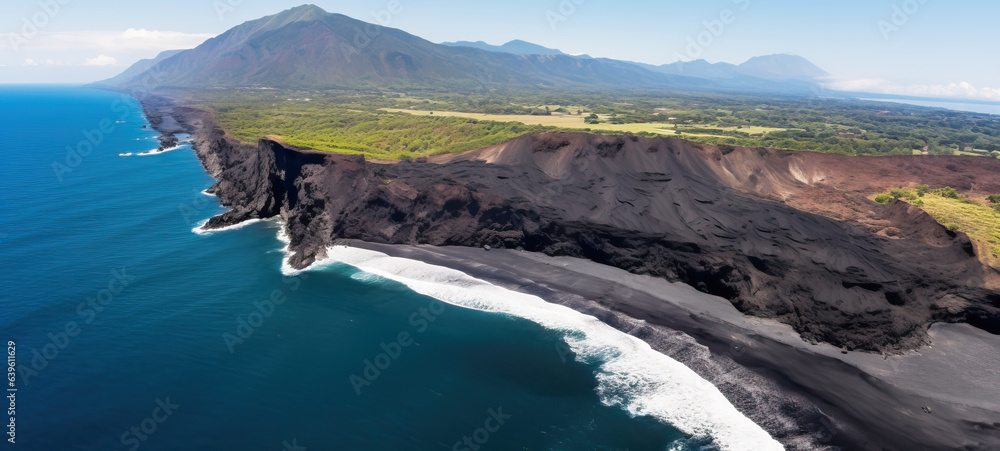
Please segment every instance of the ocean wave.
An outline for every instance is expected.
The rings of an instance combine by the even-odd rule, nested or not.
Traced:
[[[267,221],[269,219],[251,219],[236,224],[221,228],[215,229],[205,229],[204,226],[208,223],[208,218],[199,222],[191,231],[200,235],[208,235],[220,232],[240,229],[255,223]]]
[[[160,150],[159,148],[155,149],[149,151],[136,154],[138,156],[150,156],[165,153],[183,148],[187,143],[182,143],[175,146]]]
[[[619,406],[635,416],[649,415],[699,439],[710,439],[722,450],[778,450],[784,448],[763,429],[737,410],[716,387],[683,364],[651,348],[646,342],[617,330],[593,317],[564,306],[550,303],[538,297],[505,289],[470,276],[462,272],[417,261],[387,256],[378,252],[342,246],[328,248],[326,258],[303,270],[296,270],[288,265],[288,238],[282,225],[278,238],[286,243],[282,272],[291,275],[337,263],[347,264],[364,272],[402,283],[414,291],[457,306],[488,312],[500,313],[530,320],[552,330],[563,332],[567,344],[581,362],[599,365],[597,390],[602,402],[608,405]]]

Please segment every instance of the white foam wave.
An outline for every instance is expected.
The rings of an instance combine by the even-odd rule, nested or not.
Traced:
[[[161,150],[159,148],[155,149],[149,151],[136,154],[138,156],[148,156],[157,155],[175,150],[181,149],[187,143],[181,143],[179,145]]]
[[[215,194],[207,191],[209,190],[207,189],[200,192],[200,193],[206,196],[213,197],[219,197]]]
[[[784,447],[759,426],[740,413],[717,388],[684,365],[656,351],[640,339],[621,332],[592,317],[563,306],[550,303],[538,297],[508,290],[474,278],[459,271],[412,260],[387,256],[378,252],[342,246],[327,248],[327,258],[310,266],[308,270],[339,262],[355,267],[364,272],[402,283],[417,292],[451,304],[482,311],[506,314],[527,319],[553,330],[564,332],[567,343],[580,361],[601,365],[597,375],[599,396],[604,404],[621,406],[634,416],[650,415],[696,437],[710,437],[723,450],[778,450]],[[281,270],[288,275],[300,273],[287,265],[287,256]],[[288,243],[283,226],[278,238]]]
[[[205,229],[204,226],[208,223],[208,219],[201,221],[191,231],[200,235],[208,235],[220,232],[239,229],[255,223],[266,221],[265,219],[251,219],[226,227],[215,229]]]

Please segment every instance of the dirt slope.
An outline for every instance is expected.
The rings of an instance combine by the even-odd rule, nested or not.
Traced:
[[[199,133],[198,152],[219,183],[211,190],[234,210],[212,220],[208,227],[220,227],[254,217],[282,216],[287,221],[295,266],[302,267],[323,256],[328,245],[342,238],[391,243],[504,247],[586,258],[634,272],[683,281],[703,291],[729,298],[742,312],[786,321],[806,337],[854,349],[879,350],[909,348],[920,344],[931,321],[966,321],[995,333],[1000,332],[1000,294],[982,288],[993,271],[981,265],[967,236],[947,231],[921,211],[902,203],[883,206],[867,201],[862,194],[885,181],[881,171],[904,174],[899,183],[941,181],[960,188],[991,189],[990,168],[973,159],[873,159],[762,149],[714,147],[670,139],[556,133],[524,136],[504,144],[459,155],[393,164],[368,162],[358,157],[321,154],[288,147],[265,138],[256,146],[234,143],[217,130]],[[901,240],[873,234],[872,224],[890,225],[906,232]],[[958,170],[936,168],[943,163]],[[912,163],[901,169],[892,165]]]

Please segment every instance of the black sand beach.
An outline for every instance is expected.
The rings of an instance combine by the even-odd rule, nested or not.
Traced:
[[[473,248],[389,245],[347,241],[343,244],[455,269],[506,288],[527,293],[588,313],[623,331],[642,338],[658,350],[681,361],[721,389],[739,409],[791,449],[820,449],[825,448],[906,450],[929,449],[1000,449],[1000,389],[994,381],[1000,380],[1000,338],[967,325],[935,325],[930,331],[931,346],[899,357],[838,350],[831,345],[806,343],[785,324],[741,315],[727,300],[701,293],[689,286],[634,274],[581,259],[556,257],[511,250],[485,250]],[[672,331],[682,332],[712,352],[710,356],[691,357],[691,345]],[[652,327],[638,327],[615,313],[646,321]],[[964,362],[979,362],[971,367]]]

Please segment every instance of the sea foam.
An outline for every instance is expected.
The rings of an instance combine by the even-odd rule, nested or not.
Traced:
[[[150,150],[150,151],[138,153],[135,155],[140,156],[148,156],[157,155],[180,149],[184,147],[187,143],[183,143],[176,146],[160,150],[160,148]]]
[[[592,317],[563,306],[550,303],[538,297],[505,289],[470,276],[460,271],[407,259],[388,256],[378,252],[342,246],[327,248],[327,258],[302,271],[317,269],[333,263],[343,263],[367,273],[402,283],[414,291],[457,306],[520,317],[565,334],[564,338],[580,362],[598,364],[598,393],[603,403],[621,407],[634,416],[649,415],[695,437],[710,438],[723,450],[780,450],[784,447],[758,425],[738,411],[715,386],[681,363],[651,348],[646,342],[617,330]],[[288,275],[301,273],[288,265],[287,255],[281,270]],[[278,238],[287,244],[287,237],[282,226]]]
[[[215,229],[205,229],[204,226],[208,223],[208,219],[198,222],[196,227],[192,229],[192,232],[201,235],[208,235],[219,232],[240,229],[255,223],[266,221],[266,219],[251,219],[232,225]]]

